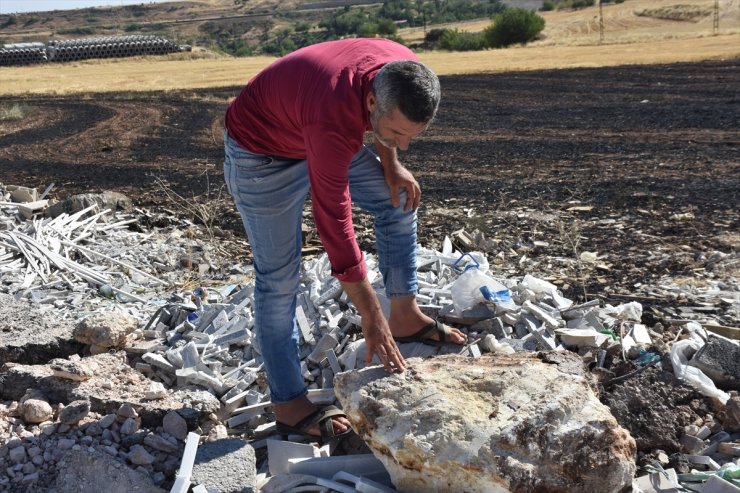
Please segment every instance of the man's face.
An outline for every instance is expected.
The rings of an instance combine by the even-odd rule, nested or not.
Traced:
[[[409,145],[411,140],[426,129],[427,124],[413,122],[403,115],[403,113],[396,107],[389,113],[381,115],[378,110],[374,95],[371,92],[368,96],[368,109],[370,113],[370,121],[374,136],[383,146],[390,148],[398,148],[405,151]]]

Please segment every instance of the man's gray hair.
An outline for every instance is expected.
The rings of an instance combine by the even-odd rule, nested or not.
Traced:
[[[372,90],[376,98],[377,109],[381,115],[387,115],[397,107],[405,117],[416,123],[429,123],[434,118],[439,104],[441,92],[438,78],[427,66],[417,61],[407,60],[389,62],[383,66],[375,77]]]

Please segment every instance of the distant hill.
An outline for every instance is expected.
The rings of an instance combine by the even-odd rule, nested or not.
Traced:
[[[266,50],[267,46],[278,47],[289,37],[302,33],[302,40],[296,43],[308,44],[321,40],[321,31],[317,25],[334,13],[348,7],[378,9],[385,3],[371,0],[259,1],[233,0],[202,0],[200,1],[156,3],[59,11],[0,15],[0,43],[41,42],[91,37],[139,34],[164,36],[177,43],[203,47],[232,54],[245,55],[258,53],[277,54]],[[507,0],[513,6],[537,6],[535,0]],[[466,2],[471,5],[494,4],[494,0]],[[452,8],[465,4],[450,2]],[[504,0],[499,0],[499,9]]]
[[[130,34],[154,34],[178,38],[172,41],[205,46],[224,46],[224,38],[239,38],[245,41],[256,40],[263,42],[272,37],[283,35],[287,29],[314,31],[320,22],[341,9],[350,8],[366,8],[378,9],[393,2],[366,0],[346,0],[290,1],[203,0],[187,2],[145,3],[136,5],[103,7],[33,13],[8,14],[0,15],[0,42],[7,43],[30,42],[44,42],[82,37]],[[463,1],[444,4],[442,8],[461,12],[467,3],[470,9],[479,9],[474,5],[507,4],[537,9],[539,0],[487,0],[483,1]],[[414,11],[417,2],[410,2],[410,10]],[[433,2],[424,2],[431,10]],[[416,12],[417,19],[421,18],[420,12]]]

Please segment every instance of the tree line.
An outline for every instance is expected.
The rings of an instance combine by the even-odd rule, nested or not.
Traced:
[[[336,10],[315,23],[299,19],[283,22],[281,27],[274,29],[272,25],[265,25],[257,42],[250,42],[238,36],[223,36],[217,41],[222,50],[237,56],[246,56],[260,54],[282,56],[299,48],[320,42],[348,37],[385,37],[404,43],[397,33],[400,27],[429,27],[423,43],[411,48],[438,49],[458,51],[505,47],[512,44],[525,43],[535,39],[544,27],[545,21],[534,12],[519,8],[508,8],[499,0],[390,0],[378,5],[354,7],[346,6]],[[480,33],[463,32],[455,29],[443,29],[430,27],[435,25],[489,17],[493,22]]]

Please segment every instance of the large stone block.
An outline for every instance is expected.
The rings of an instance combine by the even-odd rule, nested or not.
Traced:
[[[492,355],[473,360],[458,356],[443,356],[427,360],[409,359],[406,373],[389,375],[379,366],[341,373],[335,379],[335,392],[356,431],[384,464],[397,489],[410,492],[462,491],[469,492],[618,492],[630,485],[635,471],[635,443],[627,431],[620,427],[606,406],[602,405],[592,390],[588,377],[578,356],[568,352]]]
[[[94,313],[88,317],[80,320],[76,325],[73,334],[75,339],[81,343],[99,346],[105,348],[123,347],[126,340],[126,336],[135,330],[138,325],[138,321],[132,316],[120,313],[104,312],[100,313]]]

